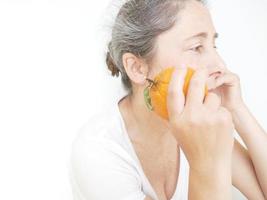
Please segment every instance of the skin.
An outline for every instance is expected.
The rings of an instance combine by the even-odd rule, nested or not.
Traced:
[[[200,2],[190,1],[178,16],[178,23],[168,31],[158,36],[156,41],[157,51],[152,63],[148,64],[141,59],[130,53],[125,53],[122,58],[125,69],[133,85],[133,94],[127,96],[118,104],[125,122],[127,130],[144,171],[159,199],[170,199],[175,191],[179,172],[179,146],[184,150],[191,167],[196,170],[190,172],[189,199],[202,199],[198,192],[205,191],[213,195],[214,199],[230,199],[229,192],[229,173],[232,180],[232,184],[244,194],[249,200],[264,200],[264,194],[267,198],[267,161],[267,135],[250,112],[242,98],[239,77],[228,69],[216,50],[215,45],[215,40],[217,36],[209,11]],[[191,144],[180,139],[176,131],[178,127],[164,120],[146,108],[143,95],[143,90],[148,84],[146,77],[151,79],[164,68],[170,66],[189,66],[197,70],[195,77],[208,85],[209,91],[212,95],[209,102],[209,107],[222,107],[226,109],[225,114],[229,113],[229,118],[243,140],[247,148],[243,147],[237,140],[233,140],[232,152],[226,157],[220,160],[226,161],[225,166],[221,165],[210,170],[216,175],[206,174],[191,163],[201,163],[186,151]],[[196,95],[197,87],[191,90],[191,100],[202,97]],[[182,70],[172,78],[182,80]],[[226,136],[223,140],[231,148],[231,139],[227,142]],[[173,119],[178,119],[181,115],[175,113]],[[204,141],[195,144],[206,146]],[[219,190],[215,185],[224,185]],[[203,169],[213,165],[206,164]],[[147,195],[146,199],[153,199]],[[196,106],[195,113],[199,112]],[[183,109],[177,112],[183,113]],[[222,193],[226,195],[222,198]]]

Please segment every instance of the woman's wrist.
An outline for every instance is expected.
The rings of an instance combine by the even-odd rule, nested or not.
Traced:
[[[190,171],[197,174],[201,174],[205,175],[206,174],[211,174],[209,175],[215,174],[224,175],[231,174],[231,157],[230,155],[228,159],[222,159],[219,161],[214,161],[211,163],[202,163],[191,165],[190,166]]]
[[[264,130],[260,125],[246,104],[242,104],[238,107],[237,107],[231,111],[233,120],[235,127],[242,138],[243,133],[244,134],[253,134],[253,136],[254,138],[256,133],[257,134],[262,136],[266,135],[266,134]]]
[[[248,109],[245,103],[243,101],[239,103],[235,106],[230,108],[227,108],[232,115],[234,115],[232,114],[238,115],[238,114],[248,110]]]
[[[196,173],[203,173],[203,174],[212,172],[217,173],[227,172],[231,172],[232,162],[232,149],[231,151],[229,146],[224,148],[230,149],[229,150],[229,151],[223,153],[225,154],[220,153],[210,152],[210,154],[202,157],[198,156],[198,157],[194,159],[189,157],[190,158],[187,158],[188,161],[190,166],[190,170],[194,171]]]
[[[209,199],[224,200],[231,199],[231,188],[232,184],[231,175],[231,169],[228,165],[222,166],[217,166],[209,167],[205,169],[201,169],[195,170],[195,168],[190,168],[189,183],[189,199],[204,199]]]

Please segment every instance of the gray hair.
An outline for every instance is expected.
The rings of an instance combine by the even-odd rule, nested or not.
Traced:
[[[111,40],[108,45],[108,51],[106,55],[106,63],[113,76],[117,76],[121,75],[122,82],[125,89],[132,92],[132,84],[123,66],[122,57],[124,53],[129,52],[142,59],[148,64],[151,62],[156,52],[156,48],[155,41],[157,36],[173,27],[177,20],[178,12],[184,7],[184,3],[191,0],[128,0],[120,9],[116,17],[115,22],[112,28],[112,35]],[[203,3],[205,3],[201,0],[196,0]]]

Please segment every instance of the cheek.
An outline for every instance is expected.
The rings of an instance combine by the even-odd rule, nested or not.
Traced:
[[[191,68],[196,69],[200,67],[200,66],[204,66],[205,62],[204,61],[205,59],[199,54],[195,54],[190,52],[186,52],[179,50],[175,49],[177,50],[167,50],[158,52],[156,56],[153,61],[154,64],[153,65],[151,68],[151,70],[152,74],[156,74],[163,69],[168,68],[166,67],[174,66],[178,67],[184,64],[191,67]]]
[[[192,67],[190,68],[196,69],[204,65],[203,58],[201,55],[189,52],[186,52],[185,54],[184,52],[181,58],[181,63],[187,64],[185,65]]]
[[[198,56],[191,55],[193,54],[191,53],[185,53],[181,56],[180,63],[186,64],[189,68],[190,67],[194,69],[198,68],[199,64],[199,60]]]
[[[177,52],[171,51],[166,51],[164,52],[163,52],[157,56],[154,63],[155,63],[154,67],[158,70],[159,69],[164,69],[168,67],[174,66],[177,67],[181,66],[182,63],[183,65],[181,53],[176,51]]]

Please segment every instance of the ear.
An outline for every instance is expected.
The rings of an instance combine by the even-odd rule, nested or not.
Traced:
[[[126,72],[131,81],[139,85],[141,85],[145,84],[146,80],[145,78],[147,74],[148,70],[148,66],[139,58],[133,54],[131,53],[124,53],[122,57],[123,64]]]

